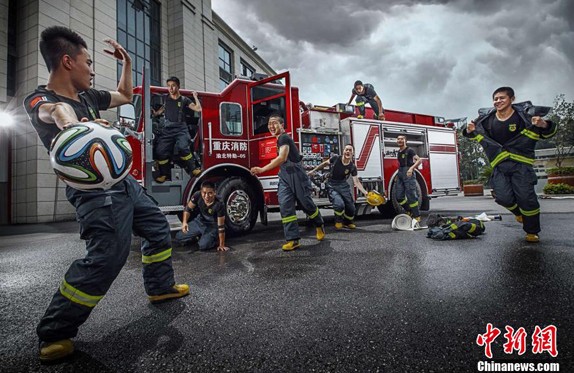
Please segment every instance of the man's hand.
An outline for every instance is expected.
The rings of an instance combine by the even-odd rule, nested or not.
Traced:
[[[251,174],[253,175],[257,175],[262,173],[263,171],[264,170],[260,167],[252,167],[251,170]]]
[[[378,119],[381,120],[385,120],[385,117],[384,113],[382,113],[378,115]]]
[[[109,50],[104,48],[104,52],[115,57],[116,59],[126,61],[131,61],[131,58],[128,53],[119,43],[112,39],[105,39],[104,42],[108,44],[113,48],[114,48],[114,51]]]
[[[471,122],[467,124],[466,131],[467,133],[471,133],[471,132],[475,131],[475,123],[471,121]]]
[[[182,224],[182,228],[181,229],[183,233],[187,233],[189,229],[188,223],[187,222],[183,222]]]
[[[111,127],[111,125],[109,121],[105,119],[98,118],[93,120],[89,120],[87,117],[83,117],[81,120],[81,122],[89,122],[89,121],[97,123],[102,125],[106,127]]]
[[[229,247],[223,246],[224,245],[220,245],[217,247],[217,251],[224,252],[229,250]]]
[[[548,124],[542,117],[538,116],[533,116],[532,119],[532,124],[537,127],[542,128],[547,128],[548,126]]]

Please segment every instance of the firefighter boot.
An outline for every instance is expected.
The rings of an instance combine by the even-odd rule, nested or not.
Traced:
[[[336,222],[335,225],[335,229],[337,230],[341,230],[343,227],[343,223],[339,222]]]
[[[352,222],[349,222],[346,224],[344,226],[349,229],[356,229],[356,224],[353,223],[355,222],[350,221]]]
[[[515,215],[515,219],[518,223],[522,224],[523,222],[523,216],[521,215]]]
[[[282,250],[285,251],[291,251],[301,246],[299,240],[292,240],[290,241],[289,241],[285,244],[282,246]]]
[[[155,178],[155,182],[162,183],[168,180],[169,180],[168,176],[170,172],[170,164],[169,160],[159,160],[158,162],[159,176]]]
[[[177,284],[172,287],[169,292],[162,294],[156,295],[152,295],[148,296],[149,301],[153,304],[158,303],[172,299],[179,298],[188,295],[190,291],[189,285],[185,284]]]
[[[184,161],[182,157],[182,161],[185,163],[184,169],[189,175],[194,177],[198,176],[202,172],[201,168],[198,167],[193,157],[189,158],[191,159],[185,160]]]
[[[73,342],[69,339],[65,339],[60,341],[52,342],[41,342],[40,345],[39,358],[42,363],[48,363],[57,361],[71,355],[74,351],[74,347]]]
[[[533,234],[530,233],[526,234],[526,241],[532,243],[537,243],[541,240],[539,240],[539,236],[537,234]]]
[[[324,239],[325,235],[325,230],[323,225],[319,227],[316,227],[316,237],[318,241],[322,241]]]

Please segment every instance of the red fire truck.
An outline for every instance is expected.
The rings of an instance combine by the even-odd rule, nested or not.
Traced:
[[[366,189],[379,191],[390,197],[390,202],[379,207],[381,213],[392,215],[401,211],[393,194],[397,168],[396,154],[398,150],[395,138],[400,134],[406,134],[409,146],[424,160],[416,173],[422,210],[428,210],[430,198],[460,190],[456,135],[455,130],[446,126],[443,118],[390,110],[385,110],[386,120],[358,119],[353,105],[340,104],[333,107],[313,107],[300,102],[298,88],[291,86],[289,72],[257,80],[236,79],[220,93],[197,92],[203,109],[195,118],[198,128],[193,150],[203,169],[199,176],[191,177],[176,165],[172,168],[170,180],[160,184],[154,181],[153,139],[154,127],[150,109],[154,102],[161,102],[162,96],[168,94],[167,89],[162,87],[150,87],[147,83],[134,89],[134,105],[123,105],[118,112],[134,152],[132,174],[148,191],[165,213],[181,215],[184,205],[205,179],[216,183],[218,194],[226,204],[226,222],[228,231],[237,234],[250,231],[256,223],[258,214],[263,225],[267,223],[267,211],[278,211],[277,187],[278,183],[278,168],[260,176],[250,175],[250,167],[265,165],[277,155],[276,140],[268,131],[267,118],[272,113],[281,113],[285,119],[285,130],[293,137],[304,157],[303,164],[309,170],[334,154],[340,154],[345,143],[354,144],[358,174]],[[313,179],[317,206],[326,208],[330,206],[325,189],[325,174],[319,173]],[[371,209],[363,195],[356,191],[357,215],[370,213]],[[181,90],[182,95],[191,96],[191,91]],[[366,117],[373,117],[368,108]]]

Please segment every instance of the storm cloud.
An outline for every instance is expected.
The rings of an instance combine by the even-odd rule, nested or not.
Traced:
[[[353,82],[358,79],[374,84],[386,108],[432,114],[448,117],[475,116],[477,108],[490,105],[491,92],[499,86],[508,85],[515,89],[518,100],[530,100],[541,105],[551,105],[555,96],[563,92],[570,101],[574,98],[574,2],[566,0],[539,0],[473,1],[469,0],[419,1],[402,0],[388,1],[365,0],[355,1],[318,0],[314,1],[212,0],[213,9],[251,45],[257,46],[257,52],[277,71],[290,70],[293,84],[299,87],[301,100],[324,106],[348,101]]]

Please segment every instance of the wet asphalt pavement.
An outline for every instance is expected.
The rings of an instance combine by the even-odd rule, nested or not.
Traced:
[[[541,200],[543,230],[540,244],[527,244],[520,226],[507,214],[501,222],[487,222],[486,234],[475,240],[437,241],[426,238],[426,231],[398,232],[376,214],[358,219],[356,231],[334,232],[332,216],[327,218],[327,237],[322,243],[314,240],[314,229],[302,227],[302,248],[288,254],[278,249],[284,240],[280,223],[276,220],[266,227],[258,224],[251,235],[227,240],[232,250],[226,253],[200,252],[194,248],[176,247],[173,256],[177,281],[192,284],[190,297],[154,306],[148,304],[141,279],[141,259],[135,244],[125,268],[75,338],[77,351],[71,359],[59,365],[41,366],[38,361],[35,327],[72,259],[84,256],[83,242],[78,238],[76,222],[28,226],[0,227],[0,372],[223,372],[227,371],[284,372],[477,372],[477,362],[486,360],[484,347],[477,346],[476,339],[491,323],[503,332],[492,345],[493,362],[559,362],[562,372],[574,371],[574,240],[573,235],[574,199],[562,200]],[[504,213],[489,197],[448,197],[432,201],[433,211],[443,214]],[[533,354],[532,335],[536,326],[544,327],[556,325],[558,357],[552,358],[548,352]],[[525,355],[503,353],[504,329],[508,325],[516,329],[523,327],[528,335]]]

